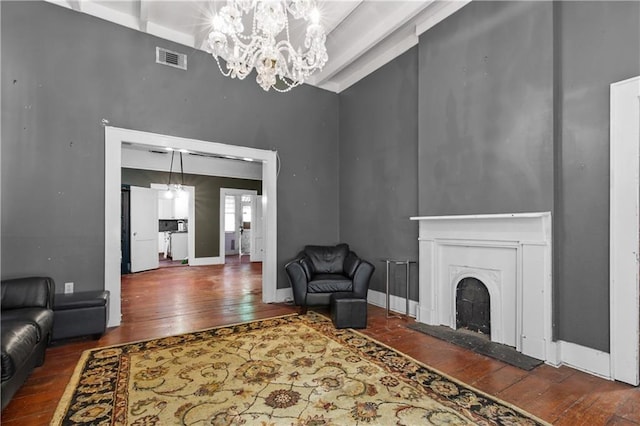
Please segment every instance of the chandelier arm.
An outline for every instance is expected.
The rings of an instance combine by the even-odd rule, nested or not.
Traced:
[[[238,46],[238,51],[240,56],[234,59],[241,61],[246,64],[253,66],[254,62],[254,58],[250,57],[257,55],[255,54],[261,49],[256,45],[260,42],[256,38],[252,38],[251,42],[246,44],[241,41],[236,37],[231,37],[236,46]],[[249,61],[250,58],[252,59]]]
[[[242,80],[248,76],[251,72],[254,66],[255,60],[254,58],[248,59],[247,57],[250,52],[244,52],[242,56],[244,59],[242,62],[238,60],[237,66],[231,69],[230,72],[233,78],[237,77],[238,79]],[[253,56],[257,55],[255,52]]]
[[[289,52],[294,52],[295,55],[297,55],[297,52],[291,43],[287,40],[282,40],[278,41],[275,46],[276,48],[277,49],[281,51],[285,50]]]
[[[285,40],[280,40],[276,46],[280,52],[286,52],[290,61],[292,57],[295,58],[300,58],[304,63],[308,63],[308,61],[311,50],[310,48],[300,54],[296,51],[292,45]],[[318,68],[318,59],[316,58],[311,64],[307,65],[303,65],[304,70],[310,70],[308,71]],[[312,55],[315,57],[318,55]]]
[[[247,63],[251,65],[252,67],[255,66],[256,63],[259,57],[263,50],[264,49],[255,49],[251,54],[250,60]]]
[[[259,54],[262,49],[257,40],[254,40],[248,48],[244,52],[243,56],[244,62],[252,67],[255,66],[255,61]]]
[[[292,64],[302,58],[289,42],[285,40],[280,40],[276,45],[276,49],[280,52],[282,56],[286,60],[285,66],[287,69],[287,74],[291,76],[291,72],[288,65],[290,63]]]
[[[251,37],[245,37],[249,40],[250,39],[249,43],[245,43],[238,37],[243,35],[239,33],[230,33],[229,36],[233,42],[236,47],[237,45],[239,50],[245,50],[252,46],[256,41],[255,36]]]

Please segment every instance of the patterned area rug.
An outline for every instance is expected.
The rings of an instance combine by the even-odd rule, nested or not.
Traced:
[[[337,330],[327,318],[311,312],[306,315],[292,315],[213,329],[177,336],[86,351],[82,356],[52,420],[52,424],[149,425],[344,425],[348,424],[405,425],[431,424],[442,425],[536,425],[545,423],[522,411],[481,393],[353,330]]]

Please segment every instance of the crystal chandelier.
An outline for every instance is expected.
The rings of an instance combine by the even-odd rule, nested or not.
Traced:
[[[324,28],[319,24],[320,14],[314,0],[229,0],[212,19],[212,30],[209,35],[208,42],[212,53],[223,75],[243,80],[255,67],[257,74],[256,81],[267,92],[270,88],[283,93],[301,84],[314,72],[322,69],[328,58],[325,45],[326,37]],[[295,19],[302,19],[307,24],[304,46],[294,47],[290,41],[289,28],[289,15]],[[251,34],[245,34],[243,15],[247,16],[248,23],[250,13],[252,23]],[[224,69],[220,62],[220,57],[226,61]],[[280,88],[275,86],[278,81],[285,83]]]

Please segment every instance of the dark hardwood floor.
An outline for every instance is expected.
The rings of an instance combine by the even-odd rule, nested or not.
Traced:
[[[3,412],[1,421],[3,425],[44,425],[48,424],[82,351],[96,347],[166,336],[217,326],[297,312],[295,307],[283,304],[261,304],[261,265],[235,262],[226,266],[176,267],[166,268],[124,276],[122,280],[122,326],[110,330],[99,340],[79,340],[56,344],[48,349],[44,366],[37,368]],[[370,305],[368,326],[364,333],[480,390],[512,403],[553,424],[566,425],[640,425],[640,389],[595,377],[566,367],[556,368],[544,365],[527,372],[406,328],[411,319],[387,318],[383,309]]]

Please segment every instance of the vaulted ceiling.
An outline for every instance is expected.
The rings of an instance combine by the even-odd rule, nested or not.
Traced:
[[[322,16],[321,21],[327,32],[327,48],[329,59],[323,70],[313,75],[307,83],[328,90],[339,93],[418,43],[419,35],[467,4],[471,0],[390,0],[338,0],[326,1],[318,0]],[[47,0],[53,3],[193,48],[207,51],[207,38],[213,13],[227,2],[220,0],[208,1],[186,0]]]

